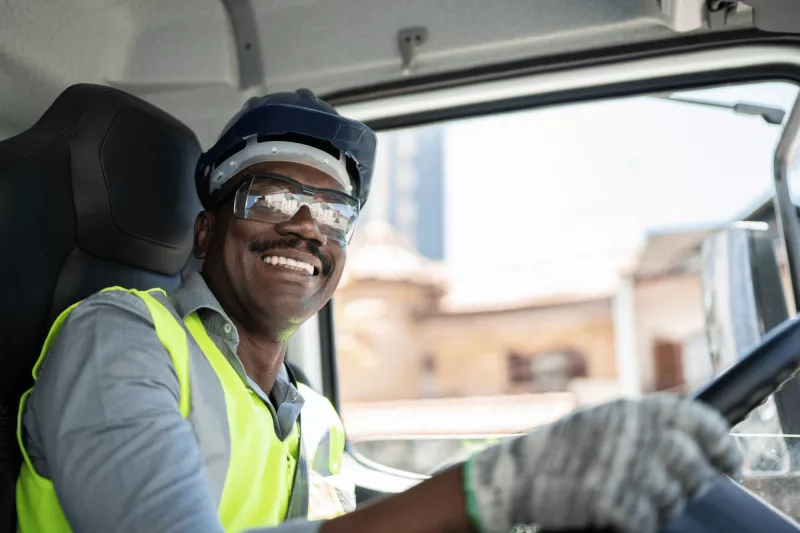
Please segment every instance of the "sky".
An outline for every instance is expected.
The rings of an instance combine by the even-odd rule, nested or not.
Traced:
[[[772,187],[772,155],[781,130],[757,117],[741,116],[730,111],[643,97],[557,107],[447,123],[436,127],[445,128],[444,153],[446,212],[446,260],[451,279],[450,303],[459,306],[518,301],[554,294],[613,290],[619,273],[644,243],[647,233],[716,226],[732,220],[765,201]],[[798,89],[786,83],[764,83],[680,93],[685,96],[720,102],[746,101],[789,109]]]

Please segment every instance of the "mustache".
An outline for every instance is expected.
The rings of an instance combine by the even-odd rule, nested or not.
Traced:
[[[311,241],[302,241],[296,238],[288,238],[269,241],[262,241],[256,242],[250,245],[250,251],[257,254],[261,254],[268,251],[292,249],[306,252],[314,256],[320,261],[322,268],[321,274],[328,278],[332,274],[334,265],[332,261],[323,254],[318,244]]]

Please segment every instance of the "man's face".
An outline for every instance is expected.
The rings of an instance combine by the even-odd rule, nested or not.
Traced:
[[[274,223],[239,218],[233,215],[233,202],[229,201],[213,213],[203,213],[197,218],[195,247],[197,256],[205,256],[205,275],[226,311],[243,314],[259,328],[280,328],[279,334],[288,336],[329,301],[339,283],[345,263],[346,246],[320,232],[307,206],[303,206],[290,220],[282,223]],[[246,168],[245,173],[270,173],[285,176],[307,185],[343,191],[341,184],[328,174],[309,166],[286,162],[265,162]],[[289,260],[310,264],[314,269],[313,274],[285,264]]]

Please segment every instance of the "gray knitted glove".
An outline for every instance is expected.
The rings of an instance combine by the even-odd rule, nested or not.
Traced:
[[[545,530],[555,531],[567,529],[610,528],[621,533],[653,533],[679,515],[687,501],[711,485],[721,473],[738,478],[742,460],[724,419],[710,407],[671,395],[653,395],[640,400],[621,400],[574,412],[563,419],[518,438],[507,440],[472,457],[465,465],[464,482],[470,516],[477,528],[486,533],[507,533],[517,524],[534,524]]]

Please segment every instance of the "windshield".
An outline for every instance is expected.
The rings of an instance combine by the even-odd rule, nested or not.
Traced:
[[[619,397],[662,391],[689,393],[714,378],[703,309],[700,251],[705,239],[734,221],[755,218],[771,224],[772,162],[781,127],[729,109],[668,100],[657,95],[552,107],[379,133],[379,158],[372,191],[350,249],[345,277],[336,297],[335,327],[344,424],[357,450],[370,459],[395,468],[430,474],[489,444],[557,418],[574,409]],[[749,454],[746,486],[784,509],[800,492],[780,480],[793,479],[791,467],[784,468],[789,448],[772,436],[782,431],[768,405],[734,431]],[[792,83],[768,82],[679,92],[674,96],[725,104],[747,103],[789,110],[798,90]]]

